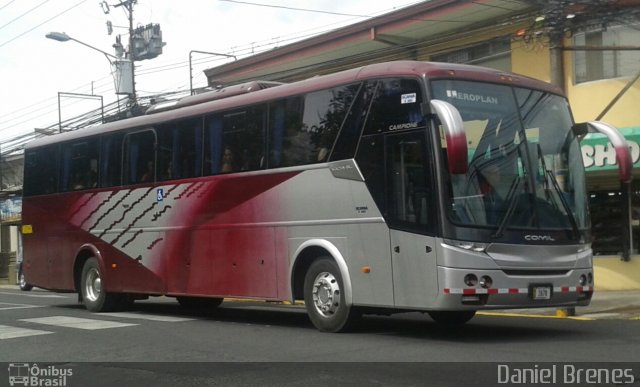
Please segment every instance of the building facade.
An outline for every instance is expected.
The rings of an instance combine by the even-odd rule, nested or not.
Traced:
[[[635,167],[640,165],[640,42],[640,1],[634,0],[589,2],[549,1],[516,2],[499,0],[472,1],[447,1],[431,0],[328,33],[204,71],[211,86],[230,85],[250,80],[293,81],[376,62],[404,59],[464,63],[489,67],[521,74],[556,84],[564,90],[569,99],[576,122],[603,120],[621,129],[632,151],[634,180],[629,189],[621,187],[613,147],[599,134],[588,134],[582,142],[582,151],[586,169],[594,237],[593,246],[598,290],[640,289],[640,170]]]

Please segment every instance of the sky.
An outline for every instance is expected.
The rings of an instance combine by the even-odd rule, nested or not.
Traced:
[[[104,54],[73,41],[61,42],[45,38],[48,32],[63,32],[73,38],[112,55],[116,35],[122,35],[123,45],[128,41],[128,19],[123,7],[113,7],[121,0],[106,0],[110,12],[105,14],[102,0],[0,0],[0,147],[15,137],[32,132],[37,128],[45,128],[99,107],[99,100],[61,97],[58,109],[58,93],[71,93],[103,95],[105,105],[117,100],[110,63]],[[138,0],[133,9],[134,27],[155,23],[160,23],[164,42],[163,54],[153,59],[136,62],[136,90],[140,96],[189,89],[189,51],[195,50],[236,55],[240,58],[364,20],[420,2],[416,0],[246,0]],[[207,86],[203,70],[220,65],[232,60],[221,56],[192,54],[194,88]],[[107,20],[113,24],[113,33],[108,35]]]

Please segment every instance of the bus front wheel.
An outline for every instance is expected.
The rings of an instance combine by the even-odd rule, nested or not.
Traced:
[[[312,264],[305,275],[304,288],[304,297],[306,309],[310,319],[317,329],[324,332],[343,332],[350,329],[359,316],[356,310],[345,302],[345,298],[343,280],[339,268],[333,259],[323,257]]]
[[[476,311],[433,311],[428,313],[433,320],[440,324],[447,325],[461,325],[467,322],[472,319],[475,315]]]
[[[85,262],[82,272],[80,290],[85,307],[92,312],[104,312],[111,311],[117,308],[120,299],[119,294],[109,293],[104,290],[100,268],[97,259],[92,257]]]

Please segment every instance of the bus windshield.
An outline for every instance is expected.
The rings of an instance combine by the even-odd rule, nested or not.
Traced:
[[[560,96],[541,91],[475,82],[451,80],[432,81],[433,97],[452,103],[459,111],[463,121],[468,144],[468,173],[449,176],[449,197],[448,216],[454,223],[463,226],[479,226],[494,229],[494,237],[499,237],[504,230],[524,229],[529,230],[569,230],[575,239],[589,226],[584,171],[578,141],[571,129],[572,121],[567,101]]]

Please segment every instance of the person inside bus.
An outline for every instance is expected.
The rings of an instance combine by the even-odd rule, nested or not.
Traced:
[[[83,179],[81,173],[76,173],[74,176],[74,180],[72,185],[72,189],[75,190],[80,190],[85,188],[85,183],[84,185]]]
[[[221,173],[225,173],[232,172],[235,170],[235,162],[234,153],[232,149],[228,146],[225,146],[224,149],[222,158],[222,162]]]
[[[140,179],[140,182],[148,182],[153,181],[154,177],[154,165],[153,161],[149,160],[146,164],[146,170]]]
[[[494,162],[486,164],[482,167],[479,173],[479,184],[480,192],[483,196],[487,215],[487,222],[490,224],[496,224],[502,216],[502,212],[505,212],[504,205],[504,183],[502,178],[504,173],[499,162],[494,161]]]
[[[168,160],[167,165],[161,177],[162,180],[168,180],[172,179],[173,173],[172,174],[173,164],[170,160],[169,162]]]

